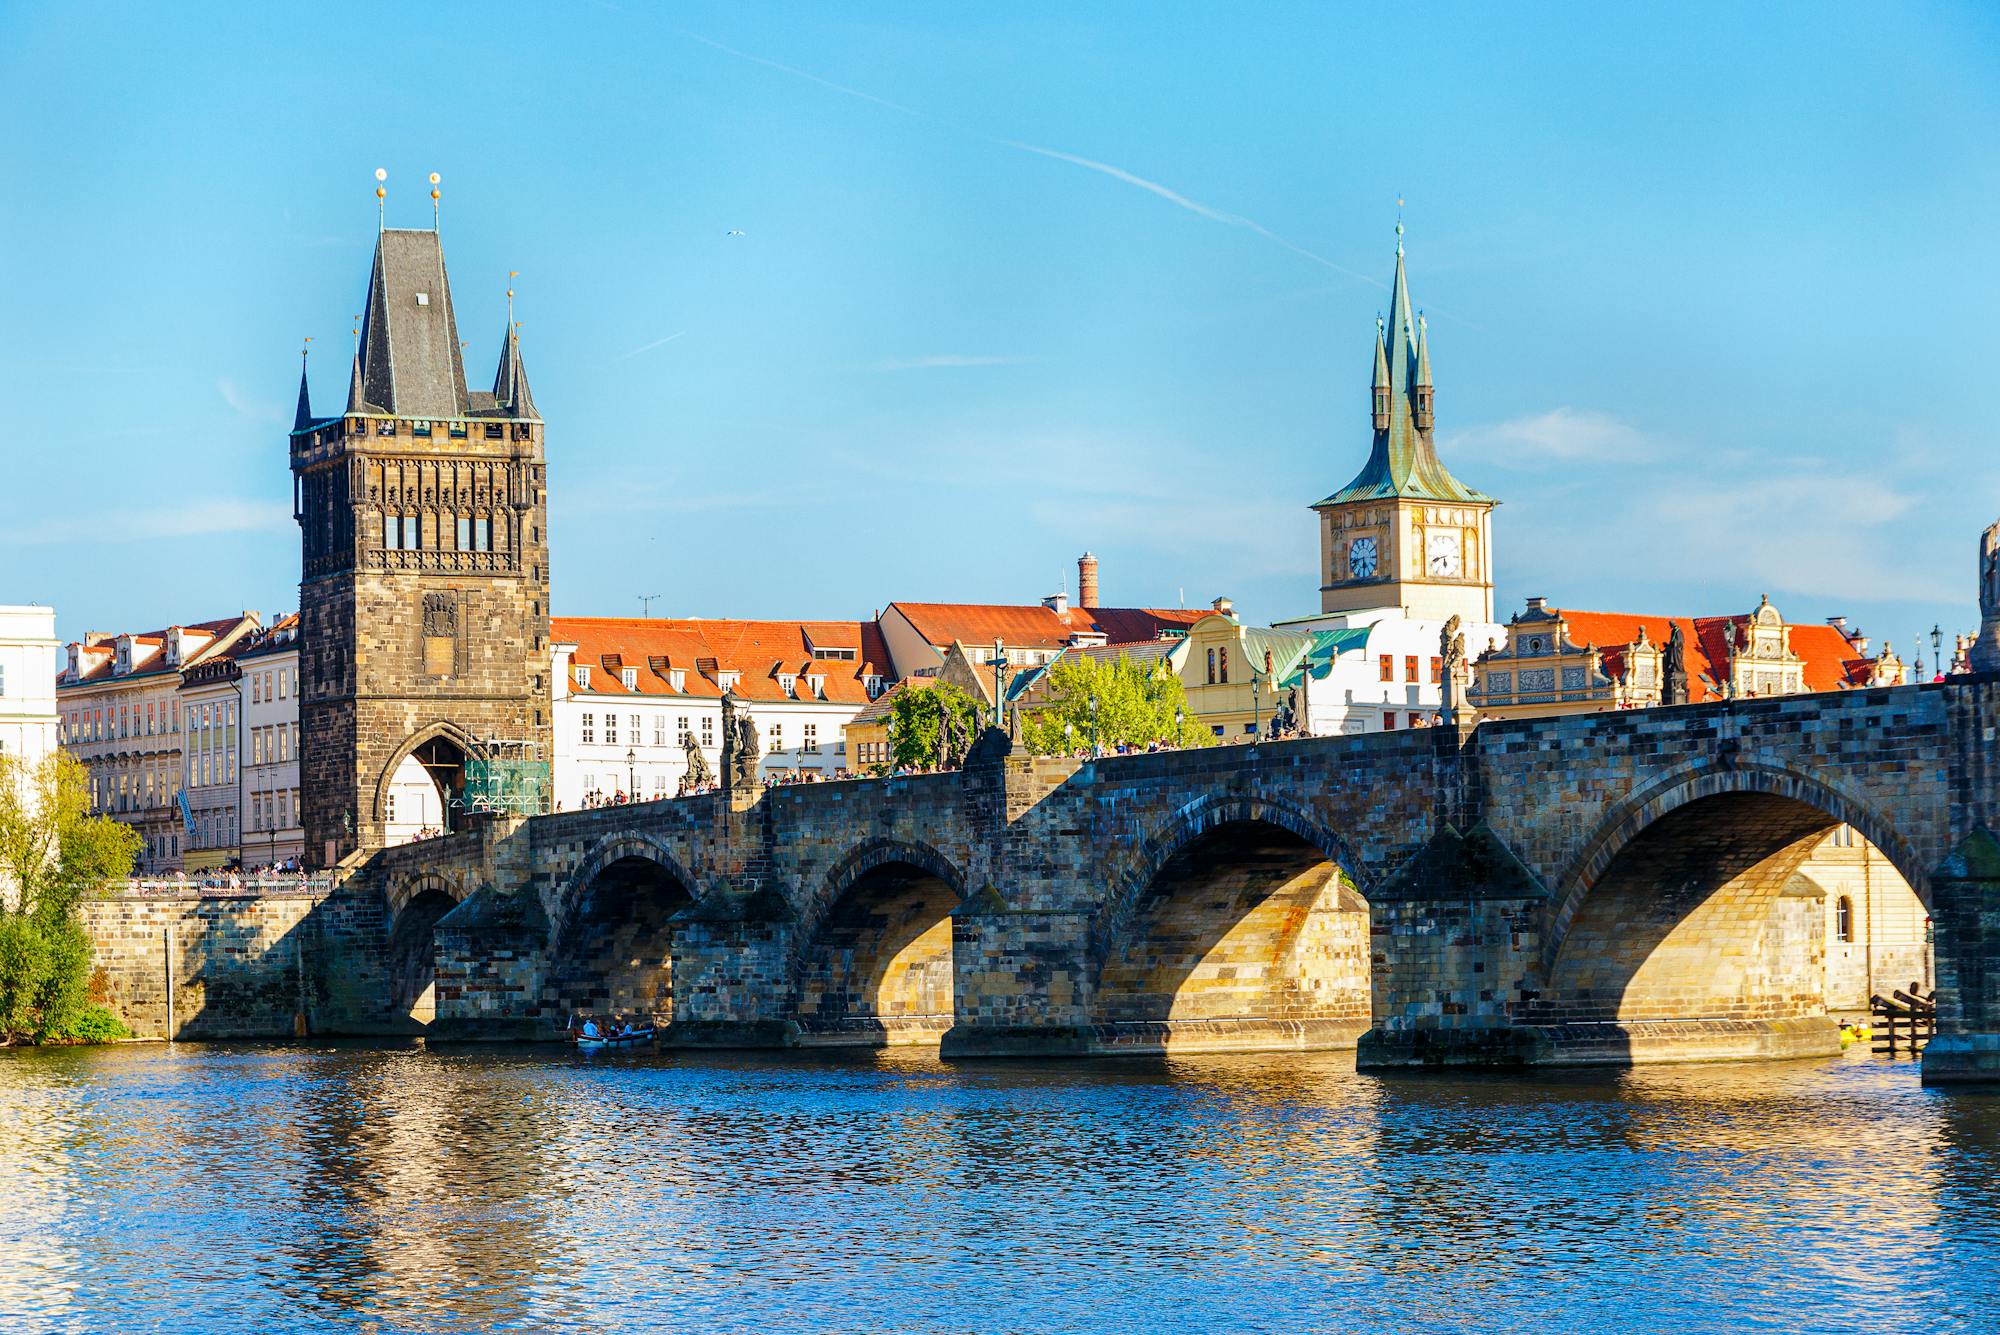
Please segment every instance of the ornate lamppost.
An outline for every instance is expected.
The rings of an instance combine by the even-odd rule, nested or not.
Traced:
[[[636,753],[634,748],[628,746],[628,751],[626,757],[628,768],[628,786],[626,791],[629,800],[637,800],[638,795],[636,785]]]
[[[1943,633],[1939,624],[1934,622],[1930,637],[1933,644],[1934,653],[1933,658],[1937,671],[1937,675],[1941,677],[1947,674],[1948,666],[1942,655],[1942,645]]]

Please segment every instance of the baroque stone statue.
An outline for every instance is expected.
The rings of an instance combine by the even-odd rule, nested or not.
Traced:
[[[1446,723],[1458,722],[1464,717],[1467,708],[1465,674],[1465,645],[1461,618],[1454,614],[1445,623],[1440,634],[1440,656],[1442,660],[1443,692],[1443,718]]]
[[[1689,685],[1685,660],[1685,644],[1683,632],[1679,624],[1674,623],[1662,659],[1662,703],[1669,705],[1686,704],[1689,699]]]
[[[713,783],[715,776],[693,734],[690,730],[683,738],[683,743],[686,766],[680,782],[679,793],[684,796]]]
[[[1971,646],[1969,656],[1970,667],[1976,672],[2000,671],[2000,520],[1983,531],[1980,548],[1979,604],[1982,618],[1980,631]]]
[[[722,768],[726,782],[733,787],[754,785],[757,777],[757,767],[761,752],[760,738],[754,723],[731,689],[722,696]]]

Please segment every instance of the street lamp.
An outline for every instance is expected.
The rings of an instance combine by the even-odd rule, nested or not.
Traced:
[[[1090,699],[1090,704],[1092,747],[1094,756],[1101,756],[1101,747],[1099,741],[1098,715],[1099,705],[1098,697],[1094,692]]]
[[[1181,744],[1184,724],[1184,709],[1177,704],[1174,715],[1175,729],[1172,743],[1177,747]]]
[[[628,766],[628,783],[627,794],[630,799],[636,800],[638,795],[636,784],[636,753],[634,748],[628,746],[626,758]]]
[[[1945,675],[1947,670],[1947,664],[1943,657],[1941,648],[1943,636],[1940,624],[1934,622],[1934,626],[1930,634],[1934,651],[1934,659],[1939,677]]]

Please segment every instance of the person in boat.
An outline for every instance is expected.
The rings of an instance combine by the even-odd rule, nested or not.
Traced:
[[[581,1032],[582,1037],[596,1039],[601,1037],[599,1027],[594,1019],[586,1019]]]

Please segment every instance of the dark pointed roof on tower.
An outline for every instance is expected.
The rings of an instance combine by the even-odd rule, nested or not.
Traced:
[[[496,408],[516,418],[540,420],[533,401],[520,352],[518,331],[510,322],[503,339],[503,346],[492,393]]]
[[[315,421],[310,404],[308,377],[303,359],[293,433],[304,431],[313,425]]]
[[[1355,478],[1315,507],[1357,500],[1400,498],[1492,503],[1492,498],[1460,483],[1436,456],[1431,430],[1416,425],[1415,390],[1430,383],[1427,338],[1419,322],[1412,317],[1399,222],[1395,275],[1391,295],[1391,310],[1387,331],[1378,333],[1375,351],[1375,383],[1380,386],[1386,365],[1390,392],[1387,427],[1375,431],[1369,458]]]
[[[386,229],[378,238],[361,336],[360,367],[363,400],[368,409],[406,417],[459,419],[468,415],[469,405],[462,357],[439,235],[433,230]]]

